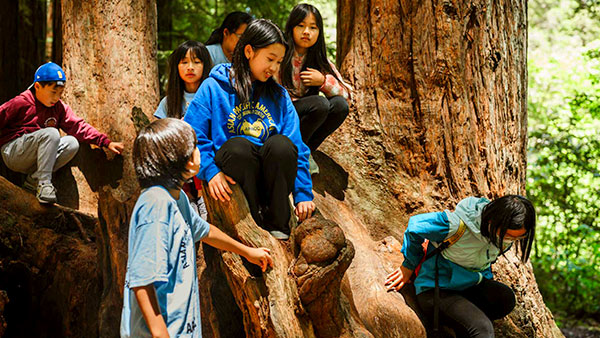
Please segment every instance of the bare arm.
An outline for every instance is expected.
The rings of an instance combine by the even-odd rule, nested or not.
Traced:
[[[260,266],[263,272],[266,271],[267,267],[272,267],[273,263],[270,254],[270,250],[266,248],[255,248],[249,247],[233,239],[216,227],[210,224],[210,230],[207,236],[202,239],[203,242],[218,249],[232,252],[243,256],[250,261],[250,262]]]
[[[169,337],[165,321],[160,312],[156,297],[155,290],[153,285],[147,285],[145,286],[132,288],[147,325],[153,337]]]

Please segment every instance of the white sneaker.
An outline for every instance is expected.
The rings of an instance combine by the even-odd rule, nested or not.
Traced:
[[[280,231],[274,230],[269,233],[274,237],[279,240],[285,240],[289,239],[289,235],[286,234]]]
[[[319,174],[320,171],[318,166],[311,154],[310,156],[309,154],[309,161],[308,159],[309,165],[309,171],[310,175],[317,174]]]
[[[51,182],[47,181],[48,182],[40,182],[37,187],[37,192],[36,196],[39,202],[42,203],[54,203],[57,201],[56,194],[56,190],[54,186],[53,186]]]

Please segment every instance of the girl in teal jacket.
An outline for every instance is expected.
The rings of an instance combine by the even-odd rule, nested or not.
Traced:
[[[462,222],[465,228],[456,242],[432,257],[422,262],[419,272],[414,281],[419,305],[425,314],[430,315],[434,314],[436,275],[437,268],[439,292],[438,304],[440,319],[455,329],[458,337],[493,337],[494,333],[492,321],[506,316],[515,306],[515,294],[508,286],[493,280],[491,265],[500,255],[509,250],[515,241],[518,245],[523,263],[528,259],[535,234],[535,210],[530,201],[521,196],[507,195],[491,202],[485,198],[468,197],[458,203],[454,212],[448,211],[422,214],[411,217],[404,238],[402,252],[405,258],[402,266],[388,276],[385,283],[389,289],[399,290],[413,278],[414,271],[424,257],[422,242],[428,239],[427,252],[432,252],[438,245],[458,232]]]

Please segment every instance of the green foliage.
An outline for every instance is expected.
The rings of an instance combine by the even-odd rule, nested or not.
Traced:
[[[600,23],[594,19],[595,13],[588,7],[582,6],[583,1],[551,0],[529,1],[530,45],[529,56],[529,116],[528,195],[535,204],[538,215],[538,229],[532,262],[540,289],[548,306],[557,316],[560,322],[596,317],[600,314],[600,223],[600,108]]]

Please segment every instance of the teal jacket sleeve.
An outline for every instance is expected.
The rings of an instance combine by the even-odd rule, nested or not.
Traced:
[[[404,240],[401,251],[405,258],[402,265],[409,269],[414,270],[424,255],[422,244],[425,239],[436,242],[442,242],[447,236],[449,232],[449,222],[445,212],[433,212],[412,216],[409,220],[407,228],[404,234]]]
[[[314,197],[312,191],[312,180],[309,171],[308,159],[310,154],[310,149],[303,143],[300,131],[299,117],[287,91],[283,90],[284,96],[282,102],[282,109],[284,109],[283,119],[283,124],[281,130],[281,134],[288,137],[298,149],[297,172],[293,193],[294,200],[295,204],[306,201],[312,201]]]

